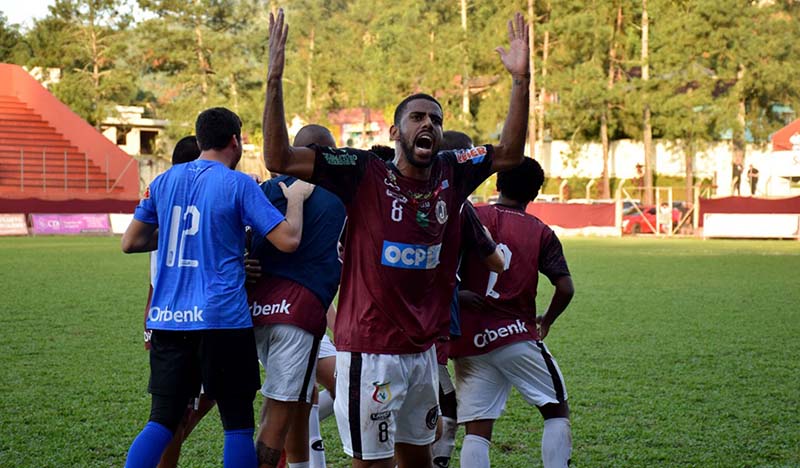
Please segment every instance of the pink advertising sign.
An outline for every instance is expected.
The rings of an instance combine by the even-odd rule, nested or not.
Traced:
[[[32,232],[36,235],[66,235],[110,233],[110,228],[109,218],[107,214],[32,214]]]

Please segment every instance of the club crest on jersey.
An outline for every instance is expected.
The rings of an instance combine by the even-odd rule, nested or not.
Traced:
[[[464,163],[471,160],[473,164],[477,164],[481,162],[484,158],[487,153],[486,147],[482,146],[475,147],[456,151],[456,159],[458,163]]]
[[[150,186],[148,185],[145,190],[143,195],[143,199],[149,199],[150,197]]]
[[[437,220],[440,224],[444,224],[447,222],[448,218],[447,206],[444,200],[438,200],[435,207],[435,212]]]
[[[390,267],[407,269],[428,270],[436,268],[440,264],[439,260],[441,244],[429,245],[416,245],[383,241],[381,264]]]
[[[376,387],[371,398],[378,403],[386,403],[392,399],[392,396],[390,388],[390,382],[373,382],[372,385]]]

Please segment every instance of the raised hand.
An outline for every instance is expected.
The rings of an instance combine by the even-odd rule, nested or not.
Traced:
[[[278,10],[277,19],[271,12],[269,19],[269,49],[268,80],[280,80],[283,74],[285,62],[285,46],[288,35],[288,25],[284,25],[284,12],[282,8]]]
[[[502,47],[497,47],[495,50],[499,53],[501,61],[510,74],[514,76],[529,76],[530,72],[529,59],[529,29],[521,13],[516,13],[514,18],[508,22],[509,51],[507,51]]]

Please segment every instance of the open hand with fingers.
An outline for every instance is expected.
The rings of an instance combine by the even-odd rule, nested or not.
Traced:
[[[310,196],[316,186],[298,179],[294,181],[291,185],[287,187],[284,182],[279,182],[279,186],[287,200],[295,200],[304,201]]]
[[[530,72],[529,59],[529,28],[524,19],[522,13],[516,13],[513,19],[508,22],[509,48],[507,52],[503,47],[497,47],[495,50],[499,53],[502,63],[512,76],[529,76]]]
[[[285,25],[284,9],[278,9],[277,17],[271,13],[269,19],[269,49],[268,80],[280,80],[283,74],[285,62],[285,47],[288,34],[288,25]]]

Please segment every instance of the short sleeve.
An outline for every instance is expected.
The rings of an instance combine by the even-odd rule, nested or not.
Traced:
[[[155,189],[160,181],[160,175],[147,187],[143,196],[136,208],[134,214],[134,219],[149,224],[158,225],[158,220],[156,204],[153,198]]]
[[[248,176],[236,172],[237,176],[237,180],[240,193],[242,216],[245,225],[251,226],[255,234],[261,237],[266,235],[286,218],[279,212],[270,202],[262,190],[254,180]]]
[[[454,179],[455,186],[462,198],[465,199],[484,181],[493,173],[492,166],[494,148],[490,145],[484,145],[467,149],[448,151],[444,152],[443,156],[453,167]]]
[[[485,258],[491,255],[496,250],[496,243],[487,234],[485,228],[478,217],[473,206],[470,202],[465,202],[462,207],[461,214],[461,220],[462,250],[474,250],[480,257]]]
[[[563,252],[562,245],[556,234],[548,230],[543,236],[540,246],[539,263],[539,271],[547,277],[553,285],[560,277],[571,276]]]
[[[338,196],[345,204],[349,203],[354,196],[371,160],[378,157],[367,151],[348,148],[334,148],[311,145],[310,148],[314,150],[316,155],[313,174],[310,182],[326,189]]]

